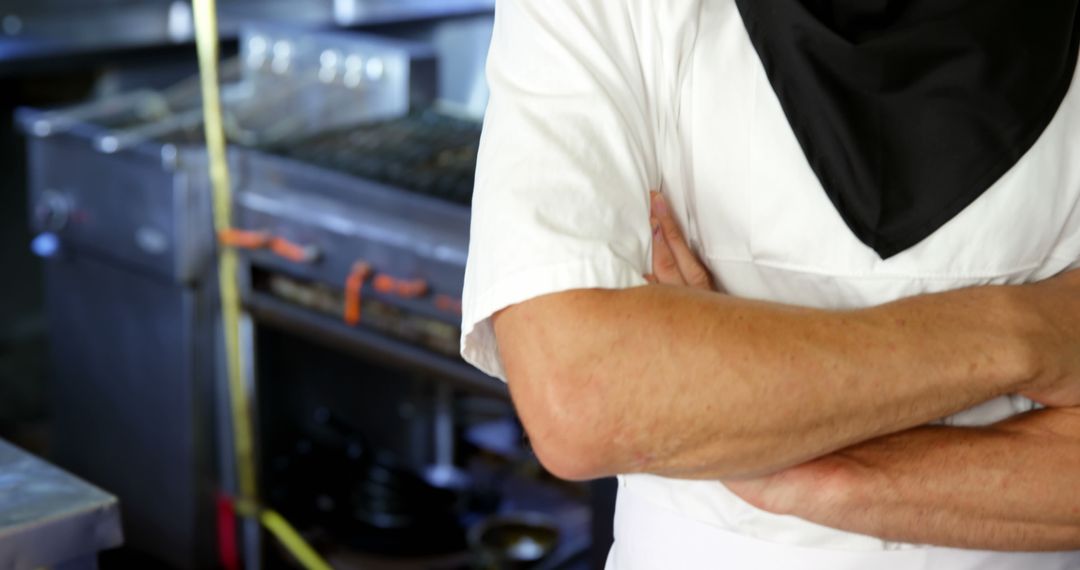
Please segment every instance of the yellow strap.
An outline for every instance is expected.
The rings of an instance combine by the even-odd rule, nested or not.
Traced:
[[[239,495],[245,501],[254,503],[257,493],[250,416],[250,405],[244,381],[244,364],[239,335],[241,309],[236,278],[238,263],[235,249],[223,246],[219,248],[219,283],[232,419]],[[193,5],[202,92],[205,134],[213,196],[214,224],[217,233],[227,232],[231,226],[231,185],[228,168],[218,76],[218,37],[215,0],[195,0]]]
[[[307,570],[333,570],[282,517],[272,510],[258,510],[258,494],[253,447],[251,407],[244,380],[244,364],[240,341],[241,305],[237,281],[238,259],[235,247],[220,245],[218,266],[220,297],[227,361],[227,371],[239,497],[236,502],[238,513],[249,518],[257,515],[260,521]],[[218,61],[219,54],[216,0],[194,0],[193,5],[203,104],[205,134],[213,196],[215,234],[231,230],[232,213],[231,187],[227,159],[227,150],[220,96]]]
[[[323,560],[293,528],[287,521],[274,511],[269,509],[261,511],[260,521],[296,559],[306,570],[333,570],[331,566]]]

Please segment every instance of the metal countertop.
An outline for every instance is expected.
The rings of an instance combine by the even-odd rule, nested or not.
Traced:
[[[118,546],[123,542],[118,504],[115,497],[0,439],[0,567],[9,570],[29,570],[94,556],[100,551]]]

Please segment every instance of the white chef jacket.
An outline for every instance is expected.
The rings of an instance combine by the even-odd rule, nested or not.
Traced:
[[[820,308],[856,308],[914,295],[982,284],[1016,284],[1047,278],[1077,264],[1080,248],[1080,73],[1051,124],[1031,150],[982,196],[923,242],[885,261],[856,238],[842,220],[811,169],[787,121],[732,0],[498,0],[487,73],[491,91],[478,162],[470,250],[463,301],[462,357],[488,373],[504,379],[490,320],[495,311],[540,295],[579,288],[624,288],[642,285],[650,266],[649,189],[663,189],[692,246],[722,289],[731,295]],[[665,568],[842,569],[851,568],[988,569],[1080,569],[1080,553],[987,553],[898,544],[757,510],[716,482],[679,480],[647,475],[620,476],[615,545],[608,566],[620,570]],[[1031,409],[1034,404],[1020,397],[1003,397],[942,421],[956,425],[988,424]]]

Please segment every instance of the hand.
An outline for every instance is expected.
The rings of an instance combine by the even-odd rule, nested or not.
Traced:
[[[1036,319],[1035,334],[1029,336],[1028,340],[1036,356],[1036,375],[1029,390],[1022,394],[1049,407],[1070,407],[1080,405],[1080,270],[1073,270],[1041,282],[1021,286],[1025,310]]]
[[[836,515],[850,504],[852,491],[855,487],[852,482],[856,476],[867,477],[870,468],[850,458],[841,451],[768,475],[747,479],[722,481],[726,487],[746,502],[759,509],[776,514],[798,516],[802,518],[820,517]]]
[[[644,276],[652,284],[683,286],[715,292],[708,270],[688,245],[663,195],[655,191],[650,193],[651,209],[650,220],[653,242],[652,273]],[[766,476],[736,481],[724,481],[725,485],[744,500],[758,508],[779,514],[787,512],[796,505],[805,504],[807,496],[812,496],[824,481],[823,477],[829,472],[829,467],[820,460]]]
[[[658,192],[651,192],[651,210],[650,221],[653,239],[652,273],[644,276],[649,283],[690,287],[710,291],[715,290],[709,271],[688,245],[663,195]]]

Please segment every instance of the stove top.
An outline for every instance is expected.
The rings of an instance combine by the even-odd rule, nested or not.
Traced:
[[[355,126],[324,133],[265,149],[267,152],[313,164],[397,188],[467,206],[471,203],[474,174],[481,129],[479,122],[445,115],[431,109],[400,118]]]

